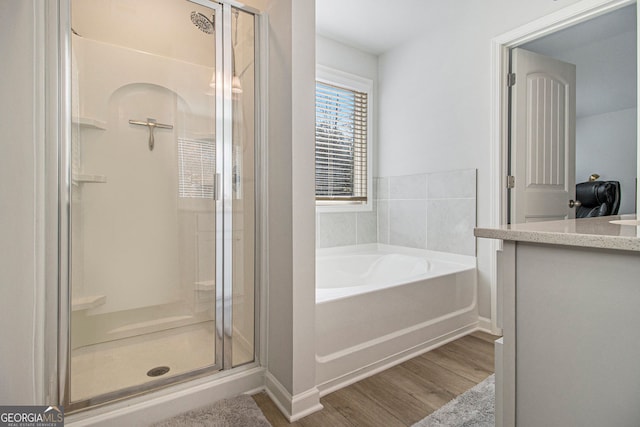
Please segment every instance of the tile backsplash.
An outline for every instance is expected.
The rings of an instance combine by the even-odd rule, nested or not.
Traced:
[[[372,211],[360,212],[318,213],[316,216],[316,247],[321,248],[372,243],[377,243],[378,225],[376,202],[374,202]]]
[[[367,212],[318,213],[316,218],[317,244],[319,248],[379,242],[387,244],[419,248],[468,255],[475,255],[476,244],[473,229],[476,224],[476,169],[461,170],[423,174],[375,178],[373,211]]]

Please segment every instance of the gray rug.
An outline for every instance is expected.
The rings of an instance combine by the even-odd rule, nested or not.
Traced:
[[[462,394],[422,420],[411,427],[495,427],[495,376],[492,375],[471,389]]]
[[[241,395],[236,397],[219,401],[211,405],[190,411],[152,425],[156,427],[255,427],[271,427],[271,425],[264,416],[262,412],[251,396],[245,395]]]

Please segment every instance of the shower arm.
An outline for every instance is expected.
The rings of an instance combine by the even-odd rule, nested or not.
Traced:
[[[157,120],[152,118],[147,118],[147,122],[133,120],[129,120],[129,124],[144,126],[147,126],[149,130],[149,137],[148,142],[149,150],[153,152],[155,142],[154,137],[154,129],[156,128],[169,129],[173,129],[173,125],[157,123]]]

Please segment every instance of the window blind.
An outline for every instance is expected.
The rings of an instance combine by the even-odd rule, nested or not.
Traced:
[[[334,201],[367,202],[367,118],[368,94],[316,81],[315,171],[316,201]]]
[[[215,149],[213,141],[207,140],[199,140],[180,138],[178,140],[179,186],[178,190],[180,198],[200,198],[213,199],[215,196]]]

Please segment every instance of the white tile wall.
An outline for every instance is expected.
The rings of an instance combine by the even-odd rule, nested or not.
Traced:
[[[377,219],[378,223],[377,234],[377,242],[385,244],[389,244],[390,221],[389,212],[389,201],[380,199],[377,202]]]
[[[454,253],[464,255],[475,255],[475,239],[473,235],[473,230],[475,226],[475,222],[476,202],[475,198],[461,198],[459,199],[444,199],[428,200],[427,209],[429,213],[427,220],[427,228],[428,232],[427,249]]]
[[[319,248],[378,242],[381,243],[421,248],[466,255],[476,255],[476,245],[473,229],[476,224],[476,169],[469,169],[425,174],[374,178],[374,207],[372,212],[344,213],[322,213],[317,215],[317,244]]]
[[[429,174],[428,199],[434,199],[470,198],[476,198],[476,169],[468,169],[462,170],[445,172],[441,172]]]
[[[428,175],[424,174],[413,175],[390,177],[388,178],[389,182],[389,199],[395,200],[412,199],[425,200],[427,196],[427,179]]]
[[[322,213],[317,215],[317,241],[316,246],[320,248],[338,246],[355,245],[357,241],[356,235],[357,213]]]
[[[389,203],[389,243],[393,245],[420,248],[426,248],[427,240],[427,201],[423,199],[421,200],[391,200]]]
[[[375,186],[374,188],[376,192],[375,197],[379,200],[385,200],[389,198],[389,177],[379,177],[375,179]]]
[[[356,238],[357,244],[377,243],[377,232],[378,220],[375,200],[372,212],[360,212],[356,213]]]

